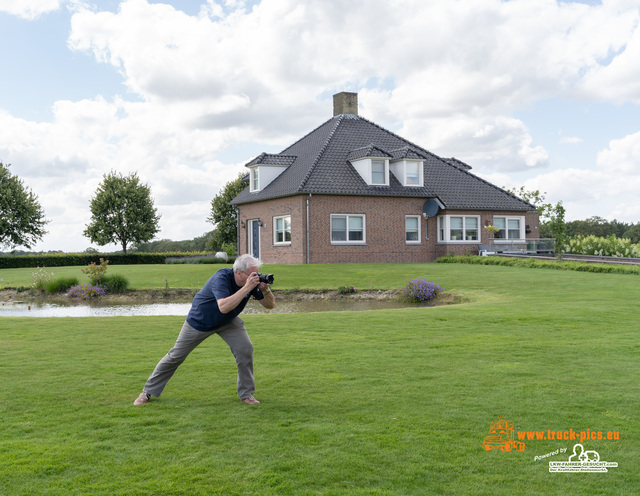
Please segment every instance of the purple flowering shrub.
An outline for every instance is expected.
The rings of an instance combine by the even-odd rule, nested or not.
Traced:
[[[414,279],[406,283],[405,287],[400,290],[402,297],[413,302],[425,302],[436,298],[444,289],[437,284],[430,282],[424,279]]]
[[[66,296],[70,297],[81,298],[85,300],[102,296],[107,292],[107,287],[98,284],[94,285],[88,283],[80,285],[75,285],[70,288],[66,294]]]

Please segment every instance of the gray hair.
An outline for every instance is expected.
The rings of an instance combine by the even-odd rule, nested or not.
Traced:
[[[258,259],[249,254],[245,254],[236,258],[236,259],[233,265],[233,271],[236,272],[240,271],[245,272],[251,267],[257,266],[258,268],[261,266],[262,262]]]

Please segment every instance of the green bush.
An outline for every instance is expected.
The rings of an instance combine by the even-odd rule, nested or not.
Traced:
[[[518,267],[581,271],[586,272],[611,273],[640,275],[640,265],[627,265],[612,263],[580,262],[576,261],[560,261],[553,259],[515,258],[492,256],[482,256],[472,255],[458,256],[448,255],[438,259],[437,263],[457,263],[483,265],[497,265]]]
[[[78,278],[74,277],[58,277],[58,278],[46,280],[43,284],[43,288],[46,292],[50,294],[66,292],[73,286],[79,284]]]
[[[34,280],[34,282],[31,287],[37,290],[44,291],[45,289],[45,284],[55,276],[52,272],[48,272],[44,266],[42,267],[37,267],[36,271],[32,273]]]
[[[100,258],[100,263],[91,262],[88,267],[81,269],[81,272],[88,275],[89,279],[93,285],[100,284],[106,273],[109,260],[105,260],[102,258]]]
[[[198,255],[202,255],[205,253],[138,253],[118,254],[82,253],[57,253],[59,254],[36,255],[0,256],[0,269],[11,268],[41,267],[84,266],[91,264],[91,263],[100,264],[100,258],[108,258],[110,266],[117,265],[154,264],[164,264],[167,257],[192,257]]]
[[[101,285],[105,286],[108,292],[115,293],[125,293],[129,286],[129,282],[127,278],[119,274],[110,274],[108,275],[104,275],[101,280]]]
[[[346,294],[355,293],[357,292],[357,289],[353,286],[339,286],[338,291],[339,294],[342,295]]]
[[[165,263],[168,264],[232,264],[234,260],[231,258],[227,261],[221,258],[217,258],[213,255],[205,255],[207,256],[187,257],[182,257],[176,258],[174,257],[166,258]]]
[[[606,237],[599,237],[592,235],[587,236],[577,236],[567,240],[567,242],[563,247],[564,253],[575,254],[632,258],[636,258],[640,257],[640,244],[633,244],[630,239],[622,238],[618,238],[614,235]]]

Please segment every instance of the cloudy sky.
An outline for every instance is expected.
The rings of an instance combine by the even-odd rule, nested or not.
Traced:
[[[95,0],[0,0],[0,68],[0,160],[37,195],[49,220],[48,233],[35,250],[82,251],[93,245],[82,233],[90,218],[89,203],[106,172],[136,173],[150,188],[162,222],[157,239],[189,240],[214,228],[207,221],[211,199],[259,152],[278,152],[331,117],[333,93],[350,90],[359,94],[360,115],[444,157],[455,157],[473,166],[473,172],[501,186],[542,190],[550,202],[564,201],[568,221],[596,216],[633,223],[640,221],[640,0]]]

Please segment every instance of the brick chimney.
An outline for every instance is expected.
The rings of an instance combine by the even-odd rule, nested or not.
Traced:
[[[358,115],[358,93],[343,92],[333,95],[333,115],[336,116],[342,114],[353,114]]]

